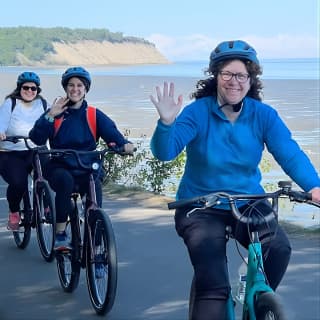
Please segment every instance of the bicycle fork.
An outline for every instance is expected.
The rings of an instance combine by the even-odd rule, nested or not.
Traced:
[[[257,295],[266,292],[274,292],[271,288],[267,283],[263,267],[262,249],[260,241],[259,242],[258,232],[252,232],[252,238],[253,240],[248,247],[248,260],[246,281],[246,285],[245,296],[243,306],[242,319],[256,320],[255,311],[255,301]],[[227,320],[235,320],[235,309],[234,311],[235,303],[231,293],[227,302]],[[249,313],[249,319],[247,315],[248,315]]]
[[[255,311],[255,302],[257,295],[266,292],[274,292],[271,288],[267,283],[264,271],[263,264],[263,259],[261,243],[259,240],[259,236],[257,231],[252,233],[252,238],[253,240],[251,244],[249,244],[248,251],[248,258],[247,281],[246,286],[245,297],[243,307],[243,320],[248,313],[249,315],[249,320],[256,320]]]

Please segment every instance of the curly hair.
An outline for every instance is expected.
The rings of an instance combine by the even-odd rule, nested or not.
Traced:
[[[210,76],[206,79],[199,80],[196,85],[196,90],[189,95],[192,100],[193,98],[198,99],[203,97],[212,96],[217,97],[217,78],[219,73],[225,65],[229,64],[233,60],[235,60],[235,58],[224,60],[215,64],[210,64],[208,69],[204,73]],[[250,76],[250,88],[246,96],[253,98],[260,101],[262,100],[263,92],[262,93],[263,86],[261,81],[259,77],[262,73],[262,67],[252,61],[239,59],[236,60],[241,60],[245,65]]]

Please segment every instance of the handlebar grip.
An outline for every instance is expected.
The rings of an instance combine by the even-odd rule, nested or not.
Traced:
[[[206,204],[207,202],[207,200],[203,197],[194,197],[196,198],[188,199],[184,199],[168,203],[168,209],[170,210],[175,209],[189,205],[191,205],[191,204],[196,206],[198,205],[202,206]]]
[[[301,202],[311,201],[312,199],[312,194],[307,192],[298,191],[294,191],[292,189],[289,193],[289,197],[294,201]]]
[[[126,152],[124,148],[124,145],[120,146],[119,146],[115,143],[113,142],[111,142],[107,144],[109,149],[110,150],[117,154],[122,155],[128,155],[130,154]],[[133,150],[133,152],[136,152],[137,150],[136,146]]]

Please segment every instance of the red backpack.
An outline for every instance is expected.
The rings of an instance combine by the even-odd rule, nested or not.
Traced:
[[[87,114],[87,121],[91,132],[96,142],[96,108],[92,106],[88,106],[87,109],[86,116]],[[64,118],[62,115],[62,117],[54,119],[54,136],[56,135],[62,124]]]

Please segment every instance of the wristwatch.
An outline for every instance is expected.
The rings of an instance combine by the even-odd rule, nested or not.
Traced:
[[[54,118],[49,115],[48,114],[48,113],[44,115],[44,118],[48,121],[53,123],[54,122]]]

